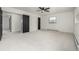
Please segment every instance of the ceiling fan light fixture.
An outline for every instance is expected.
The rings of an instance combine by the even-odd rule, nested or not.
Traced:
[[[49,9],[51,8],[47,7],[37,7],[39,8],[41,13],[48,12],[49,12]]]

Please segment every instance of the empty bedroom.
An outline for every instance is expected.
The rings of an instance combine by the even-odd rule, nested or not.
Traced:
[[[79,49],[79,25],[78,27],[79,23],[79,8],[77,7],[1,7],[0,10],[0,51],[78,51]]]

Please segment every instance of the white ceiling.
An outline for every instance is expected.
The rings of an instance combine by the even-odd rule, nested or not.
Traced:
[[[74,10],[74,7],[50,7],[49,11],[50,9],[50,12],[44,12],[47,14],[54,13],[63,12],[70,11]],[[23,10],[29,12],[36,13],[40,13],[40,12],[36,10],[39,10],[38,7],[13,7],[20,10]]]

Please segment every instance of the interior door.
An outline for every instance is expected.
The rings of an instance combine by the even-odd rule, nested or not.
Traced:
[[[12,25],[11,22],[11,17],[10,15],[9,22],[9,27],[10,33],[12,31],[11,26]]]
[[[41,23],[40,17],[38,17],[38,30],[40,30],[40,21]]]
[[[0,7],[0,41],[2,37],[2,11]]]
[[[29,16],[27,15],[23,15],[23,33],[28,32],[29,32]]]

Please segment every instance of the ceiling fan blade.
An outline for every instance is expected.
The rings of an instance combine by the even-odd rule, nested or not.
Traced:
[[[38,8],[42,10],[44,8],[40,7]]]
[[[44,9],[47,10],[51,8],[49,8]]]
[[[45,12],[49,12],[49,9],[51,8],[47,7],[37,7],[40,9],[36,11],[41,11],[41,13]]]
[[[45,10],[45,8],[43,7],[38,7],[40,8],[38,9]]]
[[[51,9],[49,7],[45,9]]]
[[[41,9],[41,7],[37,7],[40,9]]]
[[[45,10],[45,12],[49,12],[49,10]]]

